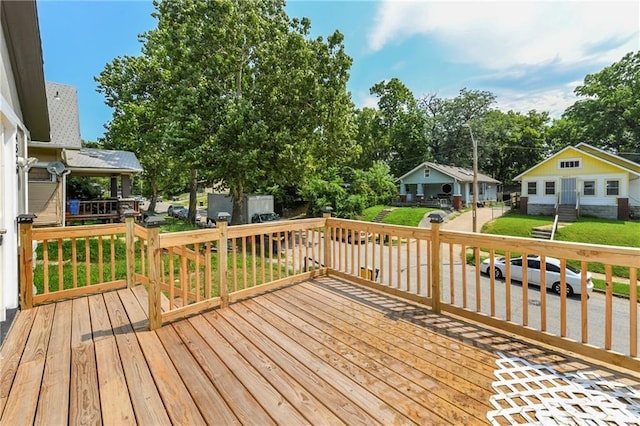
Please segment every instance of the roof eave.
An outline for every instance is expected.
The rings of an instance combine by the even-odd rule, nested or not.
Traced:
[[[34,0],[26,1],[0,1],[0,18],[6,41],[11,65],[14,75],[23,121],[29,132],[32,139],[43,141],[50,141],[50,125],[47,104],[43,65],[43,59],[36,4]]]

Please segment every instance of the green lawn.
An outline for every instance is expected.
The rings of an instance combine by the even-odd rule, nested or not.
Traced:
[[[368,208],[365,210],[361,219],[365,221],[372,221],[377,214],[385,208],[393,209],[382,221],[382,223],[387,224],[408,226],[412,226],[416,227],[427,213],[436,210],[432,208],[416,207],[391,207],[379,205]]]
[[[621,221],[582,217],[576,222],[558,229],[555,236],[555,240],[560,241],[576,242],[631,247],[640,247],[640,222],[634,221]],[[482,233],[523,237],[530,237],[532,229],[536,227],[553,224],[553,217],[547,216],[533,216],[509,213],[483,226]]]
[[[634,221],[621,221],[581,217],[578,221],[558,229],[554,240],[561,241],[640,248],[640,222]],[[482,232],[498,235],[505,235],[523,237],[530,237],[532,228],[539,226],[550,225],[554,222],[552,217],[532,216],[510,213],[482,226]],[[614,277],[629,278],[629,268],[613,265],[612,272]],[[629,286],[623,283],[613,282],[614,294],[629,295]],[[605,273],[604,264],[592,262],[587,265],[588,270],[594,273]],[[605,284],[603,280],[593,278],[595,289],[605,290]],[[568,260],[568,263],[580,269],[580,262]]]

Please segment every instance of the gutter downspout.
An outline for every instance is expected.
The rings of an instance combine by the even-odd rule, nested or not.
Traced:
[[[70,172],[71,174],[71,170],[65,170],[62,174],[62,227],[66,226],[66,177]]]

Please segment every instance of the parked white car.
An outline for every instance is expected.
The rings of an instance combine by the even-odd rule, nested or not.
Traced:
[[[545,257],[546,267],[545,279],[546,287],[552,289],[556,294],[561,294],[561,275],[560,260],[549,257]],[[565,269],[566,291],[567,295],[580,294],[582,289],[581,280],[581,271],[567,264]],[[527,258],[527,281],[531,284],[540,285],[541,281],[541,258],[538,256]],[[522,282],[523,278],[522,257],[517,257],[510,260],[510,273],[511,279]],[[506,265],[504,257],[494,258],[494,269],[496,278],[503,278],[506,274]],[[490,259],[488,258],[481,263],[481,272],[490,274]],[[586,288],[588,293],[593,290],[592,274],[587,272]]]

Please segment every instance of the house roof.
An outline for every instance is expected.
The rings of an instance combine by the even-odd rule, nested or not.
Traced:
[[[6,41],[11,67],[16,86],[23,122],[29,131],[32,139],[43,141],[48,141],[50,137],[50,127],[45,90],[42,50],[36,5],[35,0],[25,1],[0,1],[0,18],[2,30]]]
[[[617,155],[605,151],[583,142],[575,146],[568,146],[559,151],[520,174],[513,179],[513,181],[520,181],[524,175],[529,173],[547,162],[569,150],[577,151],[581,154],[597,159],[605,163],[616,166],[636,176],[640,176],[640,165]]]
[[[451,177],[456,180],[462,182],[473,182],[473,170],[461,167],[448,165],[444,165],[431,162],[425,162],[420,164],[413,169],[396,179],[397,182],[412,174],[420,169],[428,168],[436,170]],[[500,181],[478,172],[478,182],[500,183]]]
[[[125,151],[118,151],[89,148],[84,148],[80,149],[63,149],[63,158],[69,170],[74,171],[116,173],[141,173],[143,170],[137,158],[133,152]]]
[[[47,103],[49,115],[51,123],[51,141],[45,144],[39,142],[35,140],[29,146],[39,146],[53,148],[66,148],[81,149],[81,141],[77,91],[75,87],[63,84],[51,82],[46,82]]]

